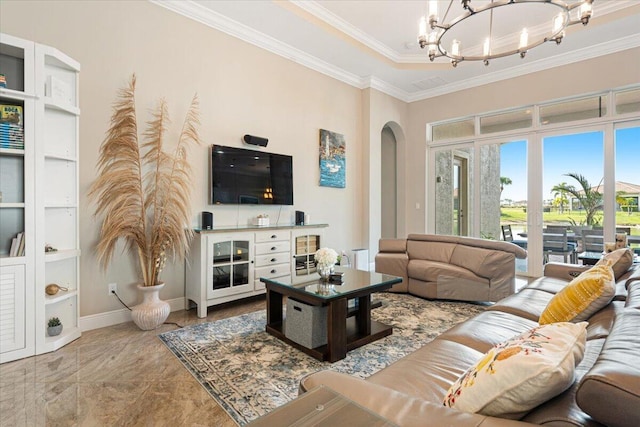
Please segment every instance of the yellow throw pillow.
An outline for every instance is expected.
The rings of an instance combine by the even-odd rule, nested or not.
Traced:
[[[514,419],[519,419],[528,411],[559,394],[574,383],[575,367],[582,361],[586,344],[586,332],[587,322],[573,323],[562,322],[539,326],[497,345],[490,350],[474,365],[467,370],[448,390],[443,402],[445,406],[468,412]]]
[[[610,303],[615,295],[615,279],[610,260],[604,260],[603,262],[582,273],[572,281],[552,298],[539,318],[539,324],[543,325],[558,322],[579,322],[585,320]]]

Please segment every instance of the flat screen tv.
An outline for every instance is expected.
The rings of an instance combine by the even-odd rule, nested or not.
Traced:
[[[241,148],[213,145],[211,149],[211,204],[222,204],[293,205],[293,172],[291,156]]]

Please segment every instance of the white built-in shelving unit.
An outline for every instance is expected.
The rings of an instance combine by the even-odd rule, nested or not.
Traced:
[[[78,214],[79,204],[78,183],[79,111],[78,82],[80,65],[70,57],[53,48],[0,33],[0,72],[6,76],[7,88],[0,88],[0,103],[21,106],[23,110],[24,150],[0,149],[0,190],[3,194],[0,211],[0,363],[55,350],[80,337],[79,321],[79,255]],[[21,232],[25,235],[24,256],[10,256],[11,239]],[[60,336],[47,336],[47,323],[50,317],[59,317],[64,327]],[[52,296],[46,295],[45,288],[51,282],[68,289]],[[46,245],[57,250],[45,252]]]

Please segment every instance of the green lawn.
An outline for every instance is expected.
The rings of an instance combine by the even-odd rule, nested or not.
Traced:
[[[543,213],[543,220],[545,224],[571,224],[573,219],[576,224],[580,224],[585,218],[584,212],[579,211],[567,212],[561,214],[556,211]],[[640,212],[632,212],[630,215],[626,212],[616,212],[616,225],[622,227],[631,227],[631,235],[640,235]],[[509,208],[503,207],[501,210],[501,223],[506,224],[526,224],[527,215],[523,208]]]

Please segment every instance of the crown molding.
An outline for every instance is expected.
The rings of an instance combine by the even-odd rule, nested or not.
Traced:
[[[411,96],[408,92],[394,86],[374,76],[371,76],[365,79],[363,88],[370,88],[374,89],[405,102],[410,102]]]
[[[572,52],[522,64],[522,65],[449,84],[433,89],[417,92],[409,92],[399,88],[374,76],[361,77],[319,59],[298,49],[216,12],[190,0],[149,0],[150,2],[270,52],[359,89],[371,88],[408,103],[431,98],[482,85],[580,61],[640,46],[640,38],[631,36],[593,46]],[[291,2],[332,25],[335,20],[331,22],[325,21],[334,15],[314,2],[301,2],[296,0]],[[418,63],[425,62],[424,56],[415,54],[399,56],[382,44],[376,43],[387,48],[386,53],[378,52],[399,63],[404,62]],[[607,9],[601,12],[598,8],[598,14],[608,13],[628,6],[629,1],[619,2],[607,2]],[[356,31],[352,28],[350,34],[338,26],[351,26],[342,20],[333,26],[353,37]],[[376,45],[375,39],[357,39],[372,46]],[[320,17],[316,13],[325,13]]]
[[[640,47],[640,38],[634,35],[595,45],[575,51],[554,56],[530,62],[504,70],[494,72],[481,76],[454,83],[448,84],[437,88],[410,94],[407,102],[413,102],[435,97],[463,90],[520,76],[574,63],[625,50]]]
[[[254,29],[191,1],[175,0],[148,0],[152,3],[167,9],[246,42],[292,61],[350,85],[362,89],[366,79],[344,70],[326,62]]]
[[[403,58],[403,56],[393,49],[349,23],[320,5],[316,1],[302,0],[288,0],[294,5],[320,19],[341,32],[363,44],[396,63],[406,62]]]

